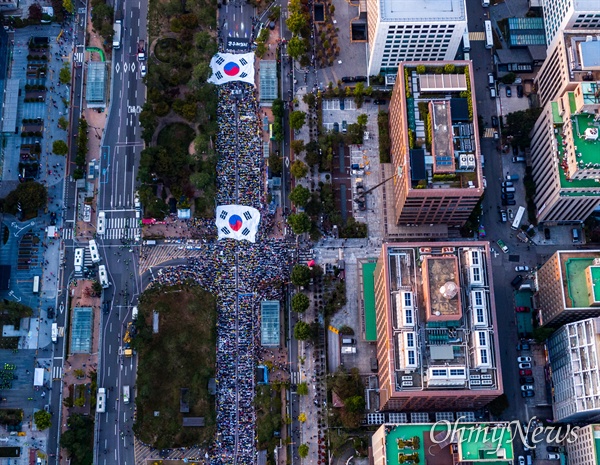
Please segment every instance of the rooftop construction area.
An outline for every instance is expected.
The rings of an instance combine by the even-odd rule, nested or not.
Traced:
[[[596,259],[600,261],[600,252],[594,251],[586,251],[581,253],[573,252],[558,252],[559,256],[565,299],[567,308],[583,308],[590,307],[590,296],[600,302],[600,288],[596,286],[600,279],[600,268],[594,263]],[[588,281],[588,276],[594,281]],[[592,270],[588,273],[590,266]]]

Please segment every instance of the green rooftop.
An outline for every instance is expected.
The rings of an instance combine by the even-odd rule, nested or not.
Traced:
[[[417,424],[385,425],[386,431],[386,449],[387,465],[398,465],[402,463],[434,463],[438,465],[450,465],[454,464],[451,452],[451,446],[444,441],[454,429],[460,434],[458,451],[461,461],[491,465],[506,465],[507,461],[514,461],[514,453],[511,438],[511,431],[507,423],[505,428],[493,428],[487,423],[459,423],[456,427],[454,421],[447,428],[436,426],[434,433],[430,434],[433,424]],[[409,458],[418,455],[418,461]],[[435,450],[435,461],[431,459]],[[427,448],[428,454],[424,453]]]
[[[570,306],[567,300],[567,307],[580,308],[585,308],[589,307],[588,287],[586,280],[586,269],[593,264],[595,256],[591,255],[584,258],[568,258],[564,263],[564,269],[566,273],[566,277],[568,296],[571,301],[571,305]]]
[[[365,263],[362,265],[363,287],[363,296],[365,315],[365,339],[368,341],[377,341],[376,322],[376,318],[374,288],[374,272],[376,267],[376,263]]]
[[[591,273],[593,293],[594,295],[594,301],[598,302],[599,300],[600,302],[600,285],[596,285],[600,283],[600,267],[598,266],[592,266],[590,269]]]
[[[595,447],[596,463],[600,463],[600,428],[597,424],[593,426],[594,443]]]
[[[586,113],[572,116],[574,145],[576,147],[577,160],[582,168],[588,163],[595,164],[600,164],[600,139],[596,140],[585,140],[585,130],[589,128],[599,128],[594,123],[594,115]],[[589,189],[600,190],[600,183],[592,179],[573,180],[568,181],[564,171],[560,166],[563,156],[563,138],[560,131],[556,134],[559,162],[559,173],[560,183],[562,188],[561,195],[576,196],[586,196],[597,195],[587,191],[570,191],[570,189]],[[555,124],[563,124],[563,120],[558,113],[558,108],[555,101],[552,105],[553,120]],[[576,103],[571,101],[572,96],[570,92],[569,98],[570,106]]]

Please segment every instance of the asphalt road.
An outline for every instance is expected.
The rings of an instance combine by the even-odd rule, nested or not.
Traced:
[[[141,291],[137,268],[137,261],[140,233],[134,202],[136,187],[136,170],[143,147],[139,114],[145,101],[146,89],[140,73],[141,63],[137,57],[139,39],[147,40],[147,1],[137,0],[126,0],[123,4],[123,31],[121,48],[113,51],[112,63],[111,104],[102,144],[100,180],[98,192],[98,212],[104,211],[106,216],[106,226],[104,231],[98,231],[97,240],[102,262],[106,266],[111,286],[104,291],[103,302],[110,301],[110,312],[102,315],[99,356],[98,386],[107,389],[106,413],[97,413],[95,436],[95,464],[100,465],[119,464],[134,465],[133,423],[136,368],[136,356],[126,358],[123,354],[123,341],[128,323],[131,319],[131,311]],[[130,401],[127,405],[123,401],[123,386],[130,386]]]

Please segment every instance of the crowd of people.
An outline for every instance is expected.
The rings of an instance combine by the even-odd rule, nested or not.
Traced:
[[[202,242],[202,258],[188,258],[187,265],[165,268],[156,278],[157,283],[172,285],[190,283],[198,284],[216,296],[218,305],[216,374],[217,386],[216,401],[217,435],[209,454],[211,464],[237,463],[241,465],[254,464],[256,459],[255,411],[253,405],[255,389],[255,373],[260,347],[260,319],[258,310],[261,300],[281,300],[282,285],[286,280],[293,253],[285,241],[266,237],[272,221],[261,222],[256,243],[227,240]],[[233,83],[219,87],[218,120],[219,124],[217,178],[217,205],[236,204],[251,206],[260,210],[262,218],[272,218],[266,208],[262,161],[262,143],[257,103],[253,87],[247,84]],[[195,226],[204,229],[212,228],[205,221]]]

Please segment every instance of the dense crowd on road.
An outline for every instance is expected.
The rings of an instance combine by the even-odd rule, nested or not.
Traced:
[[[171,285],[198,284],[216,296],[218,308],[217,321],[217,346],[216,369],[217,391],[216,401],[217,435],[209,454],[211,464],[237,463],[241,465],[254,464],[256,460],[254,395],[255,391],[255,373],[260,345],[259,332],[259,303],[263,300],[279,300],[282,296],[282,284],[286,281],[292,256],[287,242],[266,237],[265,224],[261,223],[256,243],[230,241],[204,241],[201,245],[201,258],[188,258],[188,264],[163,269],[156,277],[156,283]],[[264,218],[271,218],[265,207],[265,193],[262,175],[262,141],[260,135],[258,107],[253,87],[246,84],[235,83],[220,87],[218,112],[219,132],[217,148],[220,157],[217,166],[218,185],[217,204],[241,204],[259,209]],[[203,222],[199,227],[209,226]]]

